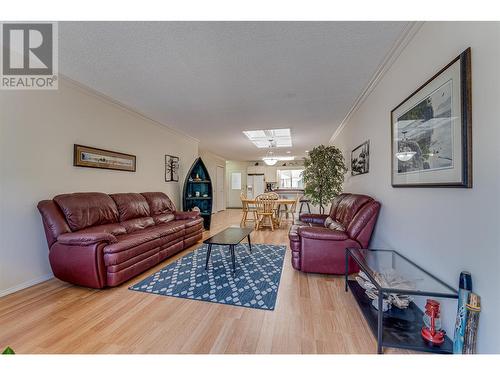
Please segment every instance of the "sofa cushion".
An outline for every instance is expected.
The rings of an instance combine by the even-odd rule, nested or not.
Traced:
[[[115,194],[111,194],[111,198],[115,201],[119,214],[119,219],[121,222],[132,219],[142,217],[146,217],[150,216],[150,211],[149,206],[145,198],[141,194],[137,193],[119,193]]]
[[[62,211],[69,226],[72,231],[76,231],[93,226],[117,222],[119,217],[117,206],[108,194],[93,192],[79,193],[64,194],[54,197],[54,200]]]
[[[130,251],[106,255],[106,270],[108,274],[118,272],[129,267],[133,267],[137,264],[146,259],[153,257],[158,257],[159,253],[159,249],[158,246],[146,251],[142,251],[135,254],[133,250],[136,250],[137,248]],[[158,260],[153,263],[158,263]]]
[[[141,194],[146,200],[149,206],[150,210],[152,216],[157,215],[174,212],[176,210],[175,206],[168,196],[161,192],[146,192]]]
[[[152,239],[149,241],[144,241],[140,239],[141,235],[135,234],[125,235],[131,237],[123,239],[117,243],[104,247],[104,262],[106,266],[118,265],[140,255],[147,253],[151,255],[155,253],[159,253],[161,242],[161,238]],[[110,246],[117,245],[114,249]]]
[[[300,237],[318,240],[335,241],[340,241],[348,239],[348,235],[342,231],[332,230],[328,228],[320,227],[298,227],[298,233]]]
[[[172,213],[163,213],[165,214],[161,214],[155,215],[154,214],[153,219],[156,225],[161,224],[167,223],[174,220],[175,219],[175,215]]]
[[[351,194],[343,193],[335,197],[332,201],[330,210],[329,215],[331,218],[335,218],[336,212],[340,202],[347,196]]]
[[[363,247],[367,247],[380,209],[380,202],[372,201],[362,207],[358,212],[351,222],[347,230],[348,235],[353,239],[356,239]]]
[[[334,230],[345,231],[345,227],[341,224],[336,221],[330,217],[325,218],[324,227],[327,228]]]
[[[325,220],[328,216],[329,215],[321,214],[316,214],[304,213],[299,215],[299,219],[301,222],[315,224],[323,225]]]
[[[160,238],[160,233],[152,232],[145,230],[134,233],[116,236],[118,242],[107,245],[104,249],[104,253],[107,254],[117,253],[123,251],[136,247],[143,244]]]
[[[344,227],[348,227],[353,218],[363,205],[373,200],[371,197],[365,195],[353,194],[348,194],[342,198],[337,207],[335,211],[335,216],[333,217],[337,222],[341,223]]]
[[[199,217],[196,217],[198,218],[179,220],[177,220],[174,222],[181,224],[182,224],[187,228],[195,226],[201,224],[203,224],[203,218]]]
[[[125,229],[127,233],[131,233],[136,232],[155,225],[153,218],[149,217],[141,217],[133,219],[124,221],[120,223]]]
[[[124,226],[123,226],[118,223],[114,223],[110,224],[107,224],[94,226],[86,228],[75,233],[106,233],[114,235],[114,236],[126,234],[127,232]]]
[[[147,242],[156,240],[165,237],[169,237],[168,242],[178,237],[182,237],[184,233],[185,224],[174,221],[169,223],[159,225],[155,225],[141,230],[116,237],[118,242],[104,248],[104,253],[106,254],[115,253],[131,249],[131,248],[139,246]],[[155,247],[166,241],[159,242],[155,241]],[[148,245],[147,250],[152,249]]]
[[[184,234],[185,224],[177,221],[172,222],[156,225],[153,227],[148,228],[143,231],[143,233],[155,233],[159,235],[159,237],[165,237],[169,236],[173,234],[180,234],[173,237],[182,237]]]

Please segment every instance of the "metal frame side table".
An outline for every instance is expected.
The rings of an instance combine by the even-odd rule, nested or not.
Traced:
[[[383,313],[383,298],[384,294],[396,293],[400,294],[427,297],[434,297],[458,299],[458,292],[450,286],[396,251],[392,250],[359,249],[347,248],[345,252],[345,292],[350,289],[360,309],[377,340],[377,350],[379,354],[383,353],[383,347],[390,347],[432,353],[451,354],[453,350],[453,343],[447,335],[444,343],[440,346],[434,346],[424,341],[420,333],[423,323],[423,313],[413,301],[407,309],[391,308]],[[349,257],[353,260],[367,276],[378,291],[378,309],[372,306],[372,302],[366,294],[364,289],[354,280],[349,279],[348,271]],[[384,288],[378,284],[373,274],[390,269],[394,270],[407,279],[415,281],[416,289],[404,289]]]

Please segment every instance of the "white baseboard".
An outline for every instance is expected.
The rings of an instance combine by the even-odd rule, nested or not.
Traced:
[[[21,290],[43,282],[48,280],[54,277],[52,273],[50,273],[42,276],[17,285],[12,287],[5,290],[0,290],[0,297],[2,297],[16,292]]]

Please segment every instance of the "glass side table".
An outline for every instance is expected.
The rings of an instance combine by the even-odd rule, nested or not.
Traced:
[[[380,250],[347,248],[345,254],[345,288],[346,292],[350,289],[360,309],[377,340],[377,350],[379,354],[383,353],[383,347],[400,348],[410,350],[434,353],[449,354],[453,353],[453,344],[449,337],[445,337],[444,343],[439,346],[434,346],[426,342],[421,336],[421,329],[423,325],[423,313],[413,301],[407,309],[401,309],[393,306],[387,311],[383,312],[383,297],[391,293],[414,296],[458,299],[458,292],[450,286],[442,281],[394,250]],[[378,309],[372,305],[372,300],[366,295],[365,291],[356,280],[349,279],[348,270],[349,258],[355,261],[378,291]],[[393,272],[412,283],[412,287],[394,288],[389,285],[381,286],[376,279],[376,275],[385,272]]]

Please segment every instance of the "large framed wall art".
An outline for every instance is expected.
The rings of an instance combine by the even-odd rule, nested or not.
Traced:
[[[391,137],[392,187],[455,187],[472,188],[472,130],[471,85],[471,53],[470,48],[463,52],[391,111]]]

